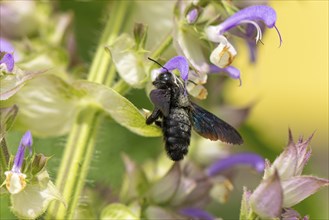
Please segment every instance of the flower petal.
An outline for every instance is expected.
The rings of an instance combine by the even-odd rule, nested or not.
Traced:
[[[191,218],[191,219],[198,220],[215,220],[215,217],[210,214],[207,212],[201,209],[195,208],[185,208],[180,210],[180,213]]]
[[[283,207],[291,207],[297,204],[303,200],[316,192],[322,187],[328,186],[329,184],[329,180],[321,178],[310,176],[297,176],[295,177],[289,178],[288,180],[284,180],[281,182],[283,190],[284,196],[283,203]]]
[[[11,209],[16,216],[21,219],[35,219],[41,215],[45,212],[50,202],[54,200],[59,200],[65,205],[62,197],[54,185],[50,180],[49,182],[49,176],[45,170],[43,174],[39,174],[43,178],[34,183],[27,184],[26,188],[22,192],[12,195],[11,196],[11,202],[12,206]],[[45,182],[45,185],[42,184]]]
[[[260,155],[252,153],[241,153],[239,154],[235,154],[223,159],[221,159],[212,164],[206,171],[209,176],[213,176],[225,170],[233,167],[239,165],[248,165],[255,169],[255,170],[262,173],[265,167],[265,162],[263,158]]]
[[[133,39],[127,35],[123,34],[115,40],[115,42],[107,48],[111,55],[114,64],[121,78],[130,85],[136,88],[142,88],[146,82],[147,78],[146,71],[144,67],[144,51],[139,51],[135,49],[135,43]]]
[[[266,219],[269,218],[273,218],[280,217],[282,208],[283,198],[283,193],[280,182],[280,180],[277,170],[273,175],[268,178],[263,180],[261,183],[255,190],[250,197],[250,205],[253,211],[258,214],[262,218]]]
[[[174,33],[174,45],[177,50],[180,54],[184,55],[189,62],[192,66],[195,69],[199,72],[207,73],[209,69],[208,64],[209,60],[208,59],[208,55],[204,55],[204,46],[205,46],[198,36],[196,36],[195,32],[190,26],[186,27],[181,24],[177,24]]]
[[[0,37],[0,52],[5,52],[10,53],[14,52],[14,48],[9,41],[5,40],[5,39]]]
[[[291,177],[301,175],[304,167],[308,161],[311,155],[311,151],[308,147],[310,141],[313,135],[305,141],[301,139],[296,143],[294,142],[291,131],[289,129],[289,139],[287,147],[284,150],[275,160],[271,166],[266,170],[265,175],[271,175],[272,169],[277,169],[279,173],[281,180],[287,179]]]
[[[189,66],[188,62],[186,58],[182,56],[177,56],[172,58],[163,66],[166,68],[170,71],[176,69],[178,69],[180,73],[181,78],[185,81],[188,79],[189,67]]]
[[[198,11],[195,7],[194,9],[190,10],[186,16],[186,19],[189,24],[191,24],[195,23],[196,19],[197,21],[198,15]]]
[[[296,169],[295,174],[296,176],[301,175],[302,171],[303,171],[304,167],[307,163],[310,158],[312,150],[309,148],[309,144],[313,136],[313,133],[307,140],[303,141],[302,136],[295,145],[296,145],[297,152],[298,156],[297,155],[298,160]]]
[[[5,53],[3,57],[2,57],[0,61],[0,65],[3,64],[5,64],[8,72],[12,72],[13,71],[15,62],[14,61],[14,57],[13,55],[9,53]]]
[[[180,219],[183,218],[169,209],[164,207],[163,207],[151,205],[147,206],[147,207],[145,211],[145,215],[146,219],[164,219],[162,220],[169,219]]]
[[[22,191],[26,186],[26,179],[25,181],[26,175],[18,172],[8,171],[6,171],[5,174],[6,178],[5,183],[6,181],[6,187],[10,194],[16,194]]]
[[[210,65],[210,73],[219,73],[224,72],[228,74],[228,76],[234,79],[238,79],[240,81],[240,85],[242,84],[240,76],[240,70],[232,66],[228,66],[224,68],[220,68],[220,67],[214,65]]]
[[[281,216],[282,220],[299,220],[301,219],[301,215],[296,211],[290,208],[285,208],[284,207],[283,212]]]
[[[118,203],[114,203],[107,206],[102,210],[101,214],[100,219],[128,219],[135,220],[139,219],[133,211],[128,207],[122,204]]]
[[[248,21],[255,21],[262,20],[268,28],[273,28],[277,19],[275,10],[272,8],[268,6],[262,5],[255,5],[243,9],[239,11],[227,19],[218,26],[218,34],[221,35],[225,32],[241,23],[241,22]]]
[[[230,42],[225,39],[213,50],[210,56],[210,62],[221,68],[224,68],[230,65],[233,61],[237,53],[235,49]]]
[[[24,160],[25,151],[26,147],[29,147],[30,149],[30,155],[32,152],[32,148],[31,150],[32,142],[32,136],[30,131],[27,131],[23,136],[20,143],[18,150],[15,156],[14,163],[12,170],[14,172],[19,173],[21,172],[21,168]]]
[[[181,171],[179,165],[179,163],[175,163],[165,176],[153,185],[150,189],[149,194],[150,198],[154,203],[158,204],[162,204],[168,202],[174,195],[177,190],[178,187],[181,179]]]

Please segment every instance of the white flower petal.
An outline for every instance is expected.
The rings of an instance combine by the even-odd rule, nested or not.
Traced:
[[[10,194],[16,194],[22,191],[26,186],[26,180],[25,182],[26,175],[21,173],[18,173],[10,171],[6,171],[5,173],[6,177],[6,187]]]
[[[318,191],[321,187],[328,186],[329,184],[329,180],[321,178],[310,176],[297,176],[291,178],[287,180],[282,181],[281,184],[283,189],[284,197],[283,203],[283,207],[291,207],[297,204],[306,198]]]
[[[60,194],[57,190],[53,183],[49,181],[46,188],[42,187],[39,183],[32,184],[28,184],[25,189],[25,190],[17,194],[11,195],[11,202],[12,206],[11,209],[14,214],[19,218],[26,219],[34,219],[43,214],[46,210],[50,202],[54,200],[58,200],[64,202]]]
[[[279,176],[276,170],[273,175],[266,179],[262,181],[262,182],[255,190],[250,197],[250,204],[253,211],[262,218],[266,219],[279,217],[281,214],[283,198],[283,194],[282,190]]]
[[[210,61],[215,65],[221,68],[224,68],[230,65],[233,61],[237,53],[234,47],[228,41],[225,43],[220,43],[213,51],[210,56]]]

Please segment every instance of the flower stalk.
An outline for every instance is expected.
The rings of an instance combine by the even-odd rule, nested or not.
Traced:
[[[87,107],[81,110],[70,132],[61,163],[56,181],[56,185],[67,203],[67,207],[62,206],[58,203],[54,203],[48,210],[48,219],[72,219],[81,193],[85,182],[90,164],[93,154],[96,141],[98,127],[101,117],[100,111],[92,107]],[[111,80],[107,80],[110,73],[113,75],[113,66],[111,69],[111,60],[104,47],[112,43],[124,27],[127,20],[126,16],[131,8],[131,3],[124,1],[115,1],[113,8],[117,9],[114,10],[106,25],[90,69],[87,80],[98,83],[111,85],[115,77],[111,76]]]

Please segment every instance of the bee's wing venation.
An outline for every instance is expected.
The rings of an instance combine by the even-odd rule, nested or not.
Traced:
[[[213,140],[220,140],[223,142],[234,144],[242,144],[243,140],[239,133],[233,127],[206,110],[196,104],[191,102],[190,120],[195,131],[200,135],[208,139]]]
[[[155,107],[157,107],[162,113],[165,117],[169,115],[170,107],[170,91],[162,89],[155,89],[150,92],[150,98]]]

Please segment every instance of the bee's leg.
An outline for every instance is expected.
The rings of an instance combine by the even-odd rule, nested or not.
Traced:
[[[160,121],[155,121],[155,125],[156,125],[161,128],[162,128],[162,122]]]
[[[149,125],[153,123],[153,122],[157,123],[156,120],[160,117],[162,113],[161,112],[158,108],[155,108],[152,113],[146,120],[146,124]]]

